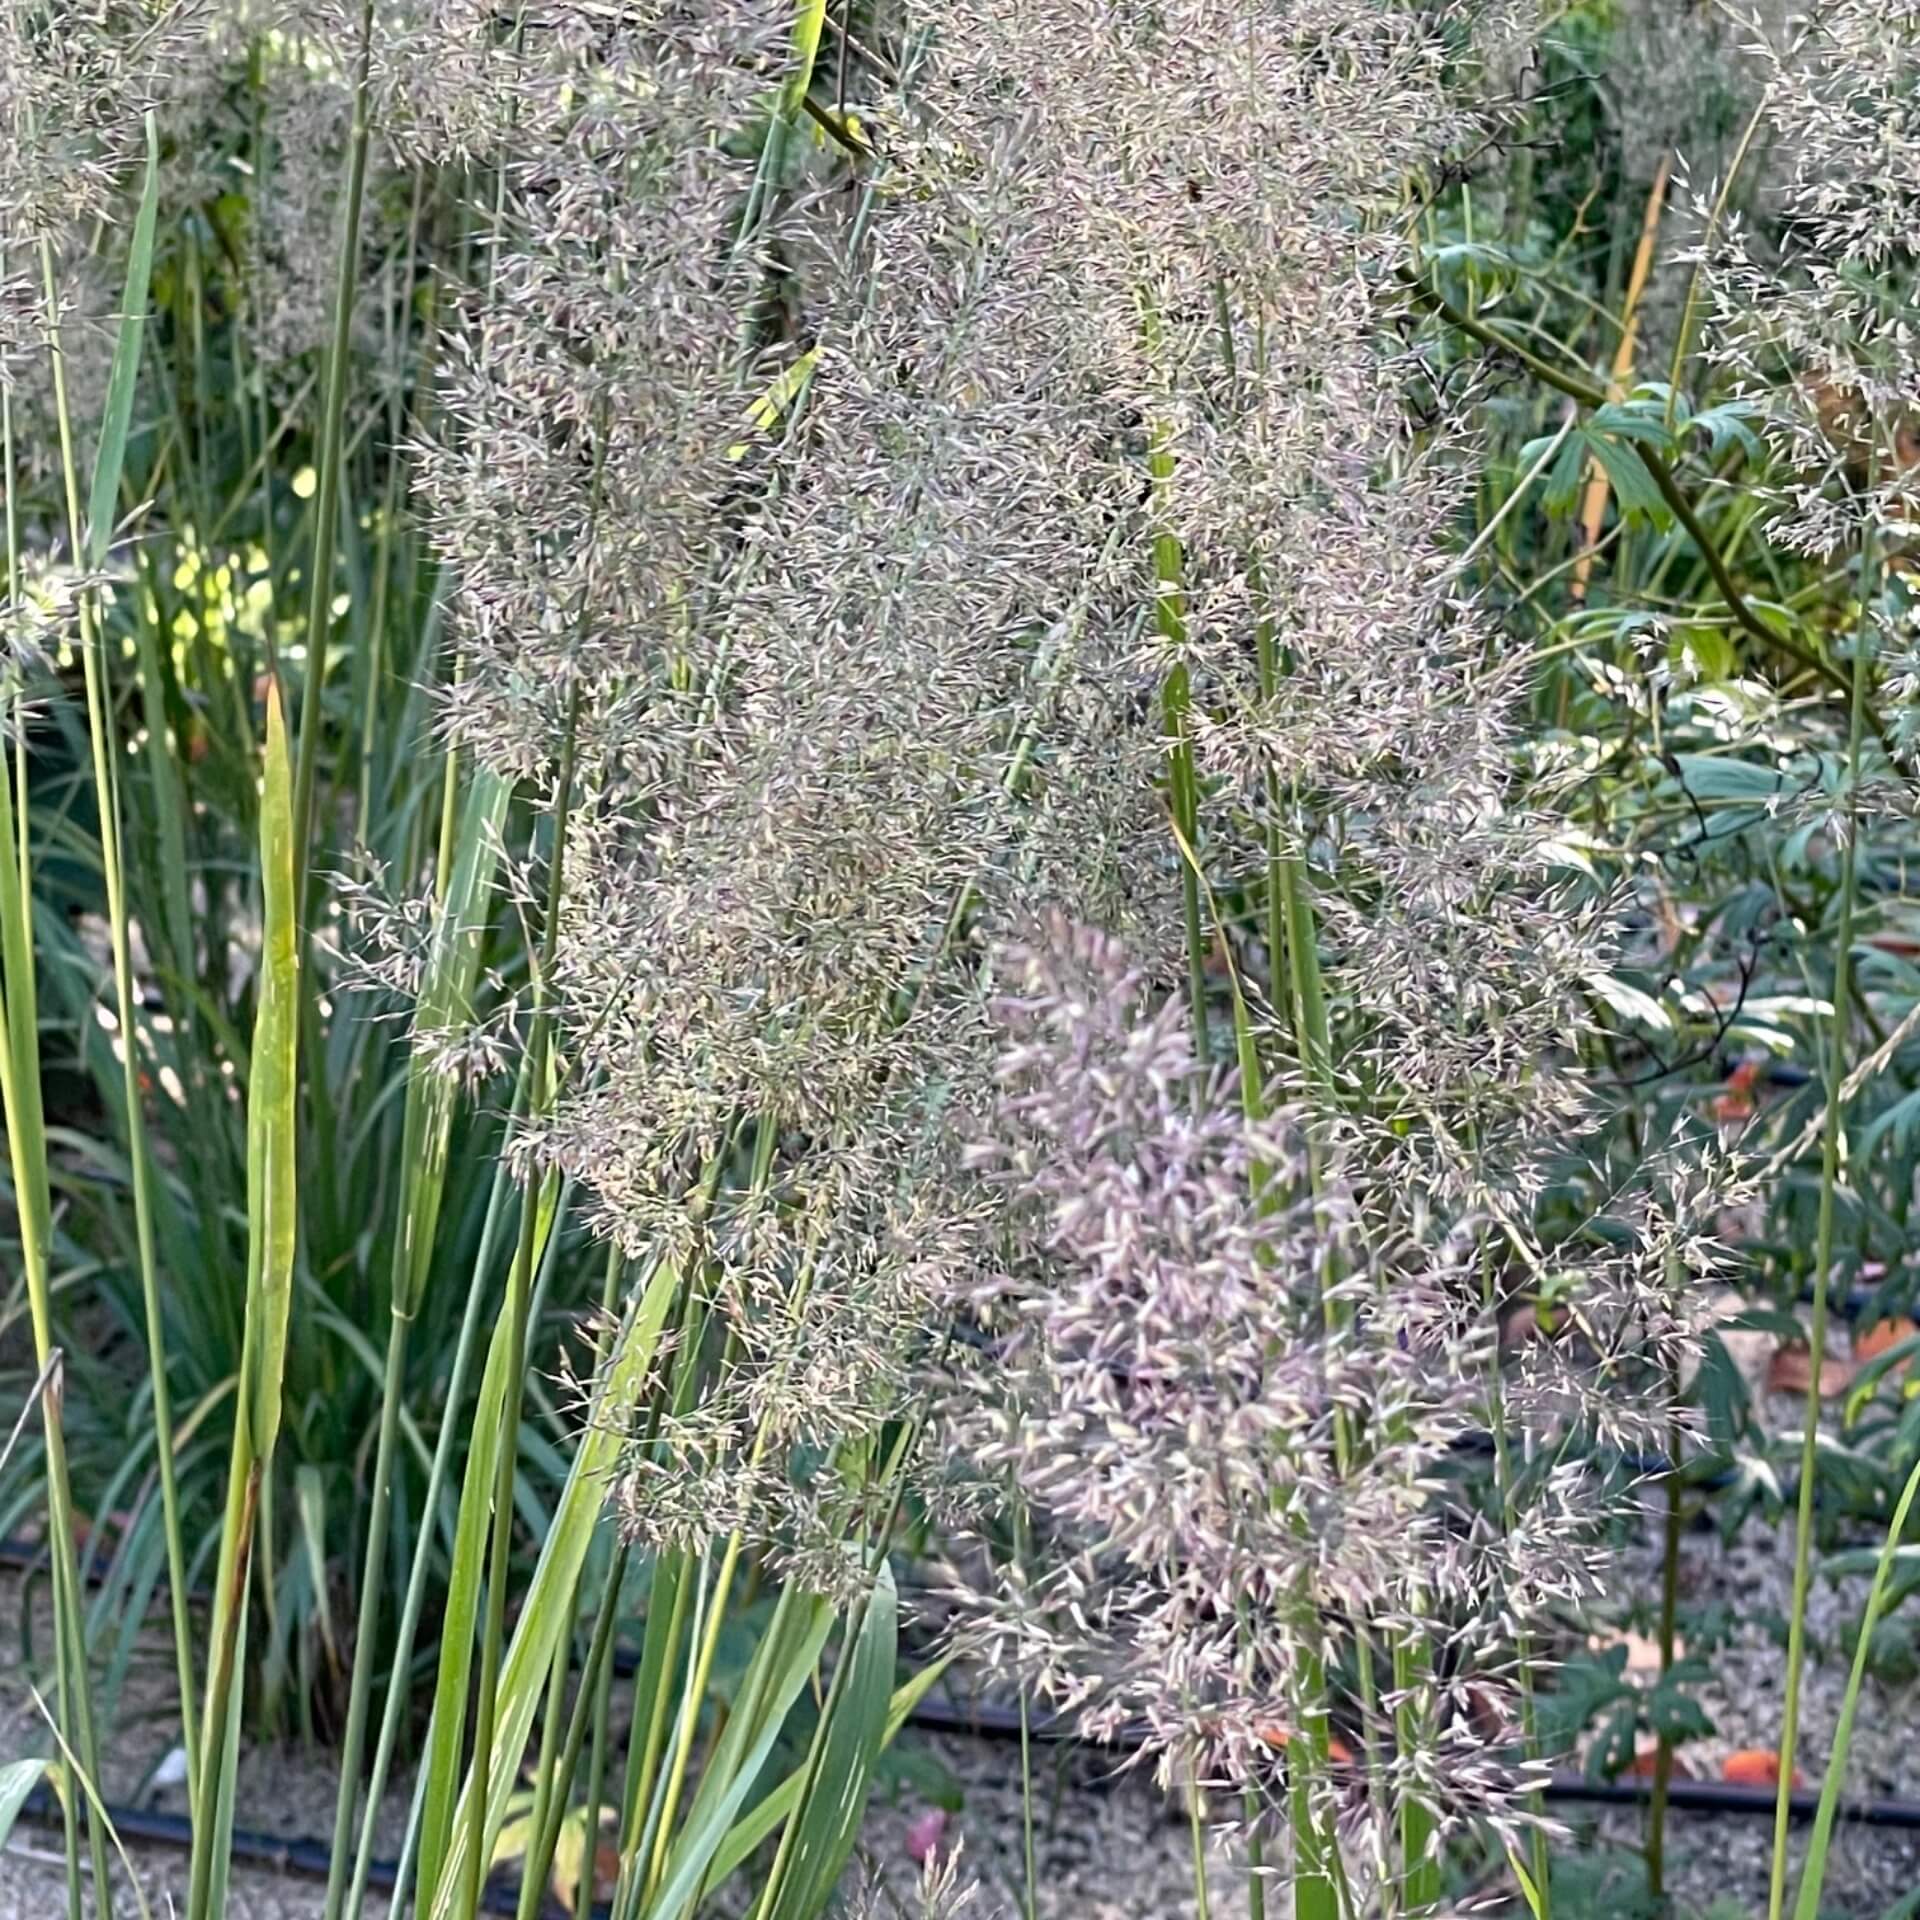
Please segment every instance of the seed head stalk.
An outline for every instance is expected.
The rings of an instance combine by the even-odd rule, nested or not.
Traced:
[[[314,504],[314,533],[306,628],[306,658],[295,769],[294,824],[299,858],[310,867],[313,794],[332,613],[333,585],[339,521],[344,415],[360,257],[360,240],[370,140],[370,69],[374,0],[363,0],[354,78],[343,213],[344,224],[337,269],[319,441],[318,481]]]
[[[486,1605],[476,1706],[469,1834],[461,1899],[454,1912],[476,1920],[487,1859],[485,1836],[499,1676],[503,1650],[513,1517],[513,1493],[526,1360],[527,1328],[538,1213],[531,1184],[522,1212],[505,1307],[510,1335],[498,1440]],[[570,693],[556,801],[540,964],[535,979],[529,1050],[531,1079],[530,1098],[536,1111],[547,1097],[553,1022],[552,979],[558,943],[569,821],[573,803],[581,688],[577,678]]]
[[[1852,990],[1851,950],[1854,930],[1859,828],[1859,788],[1877,573],[1873,535],[1870,527],[1862,550],[1861,615],[1852,664],[1847,760],[1847,791],[1833,988],[1833,1031],[1829,1053],[1809,1339],[1809,1381],[1803,1419],[1791,1600],[1767,1920],[1781,1920],[1785,1899],[1792,1783],[1800,1715],[1820,1412],[1820,1375],[1824,1357],[1846,1095],[1847,1037]]]
[[[1180,852],[1181,891],[1193,1040],[1196,1057],[1204,1063],[1209,1057],[1204,935],[1198,866],[1198,789],[1191,734],[1191,685],[1189,668],[1181,654],[1187,642],[1183,550],[1177,534],[1164,522],[1170,507],[1176,468],[1171,432],[1163,419],[1151,422],[1148,464],[1155,510],[1162,522],[1153,535],[1156,626],[1174,656],[1162,684],[1162,723],[1165,740],[1167,802]],[[1143,328],[1149,361],[1157,361],[1164,347],[1157,309],[1149,295],[1144,302]]]
[[[152,1212],[150,1174],[140,1080],[134,991],[121,845],[119,796],[108,667],[95,594],[84,590],[77,609],[91,756],[109,920],[128,1145],[147,1337],[158,1472],[160,1476],[183,1737],[187,1757],[190,1804],[197,1804],[198,1765],[191,1642],[174,1460],[174,1434]],[[39,252],[68,537],[75,564],[86,568],[104,557],[108,528],[87,526],[82,515],[77,453],[68,392],[52,236],[42,233]],[[97,1759],[83,1663],[78,1679],[77,1753],[97,1779]],[[110,1908],[105,1842],[97,1821],[89,1821],[97,1888],[103,1914]],[[158,133],[151,112],[146,121],[149,172],[141,221],[150,236]],[[123,316],[122,327],[137,328],[145,323],[143,312]],[[24,786],[20,832],[26,832]],[[84,1640],[74,1650],[84,1663]],[[111,511],[110,502],[95,502],[101,511]],[[22,839],[22,876],[27,876]]]

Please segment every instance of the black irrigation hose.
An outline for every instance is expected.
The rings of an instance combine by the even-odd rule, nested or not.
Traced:
[[[230,1856],[236,1862],[299,1877],[327,1880],[332,1856],[326,1843],[312,1838],[291,1838],[238,1826],[232,1830]],[[104,1813],[122,1842],[141,1842],[190,1852],[193,1828],[185,1816],[103,1802]],[[58,1824],[62,1817],[58,1800],[44,1786],[33,1789],[21,1808],[21,1817],[46,1825]],[[492,1882],[482,1889],[481,1910],[510,1916],[518,1911],[518,1887]],[[371,1861],[367,1886],[376,1892],[391,1892],[397,1879],[397,1863],[386,1858]]]
[[[1668,1800],[1672,1808],[1717,1815],[1774,1816],[1777,1796],[1773,1787],[1675,1778],[1669,1783]],[[1001,1740],[1017,1740],[1022,1730],[1017,1711],[984,1705],[967,1707],[925,1699],[909,1715],[909,1723],[923,1729]],[[1546,1800],[1621,1806],[1645,1805],[1652,1796],[1651,1780],[1598,1781],[1579,1774],[1553,1774],[1543,1791]],[[1920,1831],[1920,1801],[1881,1798],[1839,1802],[1836,1819],[1842,1824]],[[1055,1744],[1088,1745],[1069,1720],[1057,1715],[1032,1717],[1028,1730],[1031,1739]],[[1790,1813],[1796,1821],[1811,1820],[1818,1806],[1819,1792],[1796,1788],[1790,1795]],[[1123,1752],[1137,1750],[1143,1737],[1139,1728],[1123,1728],[1111,1743],[1098,1743]]]
[[[297,1876],[326,1880],[332,1859],[325,1842],[234,1828],[230,1856],[239,1863]],[[1776,1792],[1767,1786],[1675,1779],[1668,1784],[1668,1805],[1674,1810],[1717,1816],[1772,1817],[1776,1807]],[[1022,1726],[1017,1711],[986,1706],[962,1707],[925,1699],[908,1714],[909,1723],[924,1730],[992,1739],[1019,1739]],[[1556,1774],[1547,1782],[1543,1797],[1552,1802],[1640,1808],[1652,1798],[1651,1780],[1597,1781],[1575,1774]],[[191,1850],[191,1822],[179,1815],[108,1804],[104,1810],[121,1840]],[[1840,1825],[1920,1832],[1920,1802],[1893,1798],[1839,1802],[1837,1815]],[[1047,1715],[1029,1720],[1030,1737],[1052,1744],[1094,1746],[1064,1717]],[[44,1788],[36,1788],[22,1807],[23,1816],[47,1825],[59,1821],[58,1801]],[[518,1909],[518,1888],[493,1882],[482,1891],[482,1910],[510,1915]],[[1819,1802],[1818,1792],[1796,1788],[1789,1797],[1790,1816],[1799,1823],[1813,1819]],[[395,1861],[373,1860],[367,1882],[374,1891],[390,1892],[398,1875]],[[1138,1729],[1124,1729],[1109,1748],[1137,1749],[1142,1737]],[[595,1907],[593,1920],[601,1920],[607,1909]]]

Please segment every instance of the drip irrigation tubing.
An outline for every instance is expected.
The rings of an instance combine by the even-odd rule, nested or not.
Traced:
[[[330,1847],[320,1840],[235,1827],[230,1842],[235,1863],[323,1881],[332,1867]],[[1717,1817],[1772,1818],[1777,1806],[1773,1787],[1675,1778],[1668,1785],[1668,1806],[1674,1811]],[[1022,1733],[1018,1711],[984,1704],[963,1705],[928,1698],[911,1709],[907,1723],[922,1731],[992,1740],[1017,1741]],[[1553,1774],[1543,1788],[1547,1802],[1632,1808],[1647,1806],[1652,1796],[1651,1780],[1595,1780],[1579,1774]],[[191,1850],[192,1824],[182,1815],[107,1802],[102,1809],[122,1842]],[[1920,1801],[1882,1797],[1839,1801],[1836,1818],[1841,1826],[1920,1831]],[[1111,1741],[1093,1742],[1081,1734],[1069,1716],[1030,1716],[1026,1732],[1033,1741],[1098,1751],[1138,1751],[1146,1736],[1139,1727],[1123,1728]],[[491,1881],[482,1892],[482,1911],[512,1915],[518,1908],[518,1886]],[[59,1822],[59,1802],[42,1786],[29,1795],[21,1815],[42,1825]],[[1813,1789],[1794,1789],[1788,1802],[1791,1819],[1803,1823],[1814,1817],[1820,1797]],[[397,1878],[397,1864],[388,1858],[371,1861],[367,1884],[373,1891],[390,1892]],[[595,1907],[595,1920],[607,1910]]]
[[[326,1880],[332,1855],[326,1842],[236,1827],[231,1836],[231,1857],[236,1863],[304,1878]],[[1668,1805],[1673,1811],[1715,1816],[1772,1818],[1777,1798],[1773,1787],[1674,1778],[1669,1784]],[[908,1723],[925,1731],[997,1740],[1019,1740],[1020,1716],[1010,1709],[922,1700],[909,1714]],[[1575,1774],[1554,1774],[1543,1788],[1546,1801],[1629,1808],[1647,1806],[1652,1794],[1651,1780],[1603,1781]],[[192,1824],[182,1815],[105,1803],[103,1810],[122,1842],[191,1850]],[[1836,1818],[1841,1826],[1920,1831],[1920,1801],[1884,1797],[1840,1802]],[[1028,1736],[1041,1742],[1110,1750],[1137,1748],[1143,1737],[1139,1729],[1123,1729],[1114,1742],[1088,1742],[1065,1716],[1038,1716],[1029,1720]],[[487,1913],[512,1914],[518,1909],[518,1887],[495,1880],[483,1889],[481,1907]],[[37,1788],[24,1803],[21,1816],[41,1824],[58,1824],[60,1803],[44,1788]],[[1794,1789],[1788,1802],[1792,1820],[1803,1823],[1814,1817],[1820,1796],[1812,1789]],[[371,1862],[367,1885],[376,1892],[392,1891],[398,1865],[387,1858]],[[607,1909],[594,1907],[594,1920],[601,1920]]]
[[[236,1826],[231,1832],[230,1857],[235,1863],[322,1882],[329,1877],[332,1857],[329,1845],[317,1839],[289,1837]],[[191,1852],[193,1835],[191,1823],[185,1816],[161,1811],[102,1802],[102,1811],[123,1844],[144,1844]],[[20,1817],[42,1825],[58,1825],[62,1818],[59,1800],[44,1787],[36,1787],[21,1806]],[[518,1888],[493,1881],[482,1888],[481,1911],[513,1916],[518,1910]],[[370,1891],[390,1893],[397,1879],[397,1862],[378,1858],[371,1862],[367,1882]]]
[[[1776,1806],[1775,1787],[1716,1781],[1675,1779],[1669,1783],[1669,1806],[1714,1815],[1774,1816]],[[987,1705],[962,1705],[930,1699],[922,1701],[909,1715],[909,1723],[924,1730],[1011,1741],[1020,1739],[1021,1725],[1018,1711]],[[1548,1801],[1623,1806],[1645,1805],[1652,1797],[1651,1779],[1595,1780],[1576,1773],[1556,1773],[1545,1783],[1544,1796]],[[1920,1831],[1920,1801],[1889,1798],[1839,1801],[1838,1823]],[[1028,1737],[1039,1742],[1094,1746],[1063,1716],[1035,1716],[1029,1719]],[[1818,1790],[1794,1788],[1789,1808],[1795,1821],[1811,1820],[1819,1804]],[[1133,1752],[1144,1742],[1142,1729],[1123,1727],[1113,1740],[1099,1746]]]

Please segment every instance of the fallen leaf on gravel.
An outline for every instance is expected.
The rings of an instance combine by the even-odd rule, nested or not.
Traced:
[[[1920,1332],[1920,1327],[1910,1318],[1902,1316],[1880,1321],[1855,1336],[1852,1343],[1852,1354],[1856,1365],[1864,1365],[1892,1347]],[[1910,1359],[1906,1364],[1909,1370],[1913,1364]]]
[[[1721,1777],[1726,1783],[1772,1787],[1778,1785],[1780,1776],[1780,1758],[1777,1751],[1766,1749],[1737,1749],[1728,1755],[1722,1764]],[[1805,1774],[1796,1767],[1793,1774],[1793,1786],[1798,1789],[1806,1784]]]
[[[1811,1377],[1810,1349],[1800,1345],[1782,1346],[1774,1355],[1769,1372],[1769,1387],[1776,1392],[1805,1394]],[[1822,1357],[1820,1391],[1821,1398],[1834,1398],[1843,1394],[1851,1382],[1855,1371],[1853,1362],[1830,1351]]]

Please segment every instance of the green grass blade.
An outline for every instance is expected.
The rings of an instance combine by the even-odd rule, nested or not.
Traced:
[[[86,565],[97,571],[105,561],[114,520],[141,361],[154,248],[159,176],[159,149],[156,117],[151,109],[145,114],[146,168],[142,196],[131,236],[127,277],[91,482],[86,533]]]
[[[759,1643],[740,1694],[752,1710],[736,1712],[716,1748],[668,1858],[662,1884],[645,1910],[646,1920],[685,1920],[710,1876],[714,1858],[766,1762],[791,1706],[818,1665],[834,1620],[832,1604],[813,1595],[796,1604],[789,1588]]]
[[[386,1570],[392,1474],[410,1332],[433,1254],[444,1195],[455,1102],[454,1084],[417,1051],[409,1060],[403,1133],[400,1216],[390,1281],[390,1315],[371,1505],[368,1519],[347,1720],[341,1752],[332,1854],[324,1912],[327,1920],[339,1920],[346,1900],[350,1837],[369,1709]],[[511,786],[483,771],[467,795],[457,857],[436,910],[432,948],[417,1010],[422,1031],[445,1034],[469,1023],[482,933]]]
[[[1885,1606],[1898,1551],[1904,1539],[1909,1515],[1920,1490],[1920,1464],[1916,1464],[1907,1480],[1891,1522],[1875,1570],[1832,1743],[1794,1913],[1794,1920],[1817,1920],[1839,1799],[1844,1779],[1853,1728],[1873,1636]]]
[[[188,1910],[189,1920],[212,1920],[223,1913],[238,1753],[238,1684],[245,1660],[246,1620],[255,1532],[280,1424],[296,1236],[296,1102],[299,1011],[298,902],[289,750],[277,686],[268,683],[259,849],[263,902],[260,984],[249,1069],[248,1162],[249,1271],[240,1383],[229,1469],[212,1634],[213,1652],[202,1744]]]
[[[679,1285],[679,1268],[665,1261],[655,1269],[636,1306],[580,1438],[565,1486],[500,1674],[494,1733],[490,1753],[476,1756],[452,1813],[451,1832],[437,1863],[426,1910],[436,1920],[452,1915],[468,1869],[467,1850],[472,1844],[470,1822],[460,1817],[475,1791],[474,1770],[485,1766],[487,1816],[483,1854],[491,1852],[559,1642],[573,1628],[572,1596],[603,1507],[606,1480],[624,1443],[624,1421],[650,1381],[661,1332]],[[469,1493],[490,1491],[490,1483],[482,1482]],[[510,1525],[510,1516],[499,1515],[495,1524]]]
[[[446,1408],[430,1465],[393,1654],[395,1670],[404,1671],[410,1662],[434,1556],[435,1524],[456,1441],[468,1437],[458,1412],[464,1407],[466,1382],[486,1300],[485,1276],[492,1271],[497,1234],[506,1216],[506,1198],[513,1185],[505,1163],[496,1159],[490,1195],[446,1392]],[[361,1912],[374,1855],[379,1805],[400,1731],[411,1705],[407,1688],[389,1688],[367,1782],[360,1836],[344,1913],[352,1920]],[[417,1822],[425,1796],[417,1795],[410,1837],[417,1846]],[[458,1519],[449,1546],[458,1565]],[[523,1091],[529,1075],[523,1062],[521,1084]]]
[[[729,1831],[709,1866],[707,1885],[718,1886],[787,1820],[798,1803],[808,1777],[804,1763],[790,1773]],[[896,1688],[890,1698],[880,1740],[880,1751],[891,1745],[913,1710],[944,1674],[953,1655],[934,1660]]]
[[[440,1885],[460,1778],[466,1714],[477,1634],[496,1460],[499,1410],[506,1394],[510,1328],[497,1321],[468,1427],[469,1440],[443,1615],[438,1669],[425,1767],[426,1788],[418,1848],[420,1886],[430,1890]],[[536,1241],[543,1248],[552,1227],[560,1183],[551,1177],[521,1203],[537,1206]]]
[[[47,1771],[47,1761],[31,1757],[0,1766],[0,1850],[4,1848],[25,1801]]]
[[[883,1560],[862,1613],[857,1641],[845,1658],[849,1663],[815,1739],[819,1748],[809,1772],[807,1789],[796,1813],[784,1877],[776,1866],[769,1905],[763,1902],[763,1920],[812,1920],[827,1904],[850,1855],[866,1805],[874,1764],[885,1741],[898,1653],[898,1596],[890,1569]]]
[[[297,864],[288,742],[277,687],[270,681],[266,705],[266,740],[260,822],[263,931],[259,997],[250,1062],[248,1129],[249,1241],[248,1364],[246,1370],[252,1441],[263,1467],[271,1463],[279,1428],[297,1232],[296,1111],[299,986]]]

